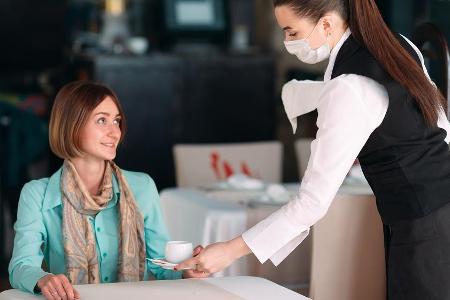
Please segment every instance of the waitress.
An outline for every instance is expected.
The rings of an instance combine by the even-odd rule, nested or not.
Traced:
[[[450,126],[443,110],[445,100],[429,78],[423,63],[423,58],[417,48],[406,38],[393,34],[385,24],[374,0],[274,0],[276,19],[286,35],[285,45],[289,53],[296,55],[302,62],[314,64],[330,58],[323,82],[307,82],[291,81],[284,86],[282,96],[287,114],[295,130],[297,116],[318,109],[318,133],[311,147],[311,157],[298,194],[295,199],[249,230],[233,240],[208,246],[196,257],[181,263],[179,267],[196,264],[199,270],[211,273],[222,270],[237,259],[252,252],[262,264],[269,259],[277,266],[308,236],[310,227],[324,216],[353,162],[357,157],[376,197],[378,209],[383,222],[389,230],[391,241],[387,247],[388,259],[388,299],[450,299],[450,154],[448,145]]]

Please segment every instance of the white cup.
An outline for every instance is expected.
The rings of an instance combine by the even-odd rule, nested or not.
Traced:
[[[187,259],[192,257],[193,253],[193,247],[192,243],[184,241],[170,241],[166,243],[165,253],[165,257],[168,262],[173,263],[177,263],[177,264]]]

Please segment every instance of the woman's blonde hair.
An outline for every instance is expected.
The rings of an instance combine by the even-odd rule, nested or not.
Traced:
[[[81,130],[86,124],[91,113],[108,95],[116,105],[121,116],[121,121],[120,125],[121,133],[121,137],[119,142],[121,142],[125,136],[126,126],[125,118],[123,110],[117,97],[113,91],[107,87],[97,83],[82,81],[78,81],[69,83],[62,87],[56,96],[51,113],[49,127],[49,142],[52,152],[59,157],[63,159],[69,159],[83,155],[83,151],[80,148],[80,134]]]

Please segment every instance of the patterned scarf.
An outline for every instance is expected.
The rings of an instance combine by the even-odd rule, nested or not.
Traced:
[[[130,282],[143,280],[145,257],[144,227],[143,218],[138,208],[130,188],[120,169],[111,161],[107,162],[103,179],[97,196],[90,195],[78,174],[73,164],[65,159],[63,166],[61,181],[61,185],[63,209],[63,235],[67,277],[72,284],[100,283],[99,265],[96,250],[96,240],[88,216],[94,216],[106,207],[113,195],[112,182],[113,172],[117,179],[120,189],[119,212],[120,217],[119,232],[119,247],[118,278],[119,282]]]

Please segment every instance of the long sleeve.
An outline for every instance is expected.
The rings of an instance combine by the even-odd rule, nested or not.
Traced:
[[[147,181],[146,186],[149,197],[146,200],[144,215],[144,226],[147,257],[152,258],[161,258],[165,256],[165,245],[169,239],[169,234],[165,224],[161,210],[160,200],[156,186],[153,180],[147,175],[146,176]],[[148,270],[158,279],[180,279],[182,276],[182,272],[177,272],[170,270],[166,270],[147,261]]]
[[[351,166],[372,132],[381,124],[388,107],[388,97],[386,91],[382,86],[367,78],[355,75],[343,75],[335,79],[324,83],[323,91],[318,100],[318,130],[316,138],[312,143],[311,150],[311,156],[297,196],[291,201],[273,214],[244,233],[242,237],[262,264],[269,258],[276,266],[302,242],[309,232],[309,228],[324,216]]]
[[[43,253],[42,248],[45,244],[46,236],[46,230],[43,222],[42,213],[42,204],[45,188],[45,184],[40,181],[32,181],[24,186],[21,192],[18,208],[17,220],[14,226],[15,232],[13,255],[9,265],[9,279],[12,287],[32,293],[38,280],[49,273],[42,270]]]

